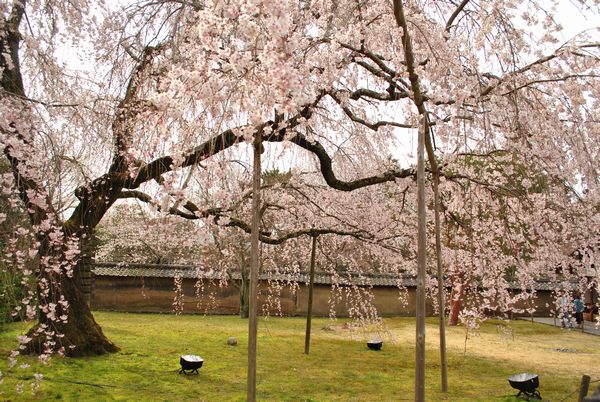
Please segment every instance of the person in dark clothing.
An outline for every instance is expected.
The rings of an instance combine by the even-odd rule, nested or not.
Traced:
[[[579,294],[576,294],[573,300],[573,310],[575,318],[577,325],[578,328],[583,328],[583,313],[585,309],[585,305],[581,299]]]

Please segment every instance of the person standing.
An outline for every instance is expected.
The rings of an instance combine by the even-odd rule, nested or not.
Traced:
[[[573,300],[573,308],[575,319],[577,323],[577,328],[583,328],[583,313],[585,309],[584,303],[581,299],[579,294],[576,294]]]
[[[557,305],[562,328],[566,328],[567,326],[572,327],[570,309],[571,311],[571,303],[569,302],[569,298],[566,291],[560,291],[560,295],[556,302]]]

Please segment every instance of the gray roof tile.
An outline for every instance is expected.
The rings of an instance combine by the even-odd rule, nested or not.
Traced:
[[[240,279],[240,273],[236,271],[231,272],[231,279],[226,272],[218,271],[206,271],[197,266],[187,265],[169,265],[122,263],[96,263],[93,272],[98,276],[137,277],[143,277],[172,278],[178,275],[183,278],[198,278],[214,280]],[[329,285],[333,283],[341,285],[380,286],[396,287],[400,281],[401,286],[416,287],[416,277],[403,274],[399,279],[396,275],[384,273],[377,273],[358,275],[354,273],[346,272],[340,272],[335,280],[329,272],[315,272],[315,284]],[[308,272],[296,273],[271,273],[260,274],[260,280],[307,283],[309,279]],[[539,280],[534,283],[535,290],[553,290],[558,287],[556,282]],[[521,289],[522,285],[515,282],[509,282],[508,286],[512,289]],[[578,289],[578,283],[560,283],[567,286],[572,290]]]

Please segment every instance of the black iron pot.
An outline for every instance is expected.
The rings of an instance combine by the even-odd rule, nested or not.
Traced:
[[[539,378],[537,374],[521,373],[509,377],[508,380],[511,386],[515,389],[519,390],[518,397],[523,393],[528,397],[541,398],[541,396],[537,389],[539,386]]]
[[[202,367],[203,363],[203,359],[201,357],[194,355],[182,355],[180,358],[180,362],[181,368],[179,373],[188,374],[187,371],[189,371],[192,373],[198,373],[198,369]]]
[[[383,342],[382,340],[371,340],[367,342],[367,344],[368,348],[372,350],[380,350],[382,346]]]

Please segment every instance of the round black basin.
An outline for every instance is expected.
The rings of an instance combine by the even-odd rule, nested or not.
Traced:
[[[539,378],[537,374],[527,373],[521,373],[519,374],[513,375],[508,378],[509,383],[512,388],[519,390],[518,396],[522,394],[522,393],[529,397],[542,398],[537,390],[539,386]]]
[[[372,350],[380,350],[382,346],[383,342],[382,340],[371,340],[367,342],[367,344],[368,348]]]
[[[198,369],[202,367],[203,363],[203,359],[201,357],[194,355],[181,355],[180,360],[181,369],[180,369],[179,373],[188,374],[187,371],[198,373]]]

